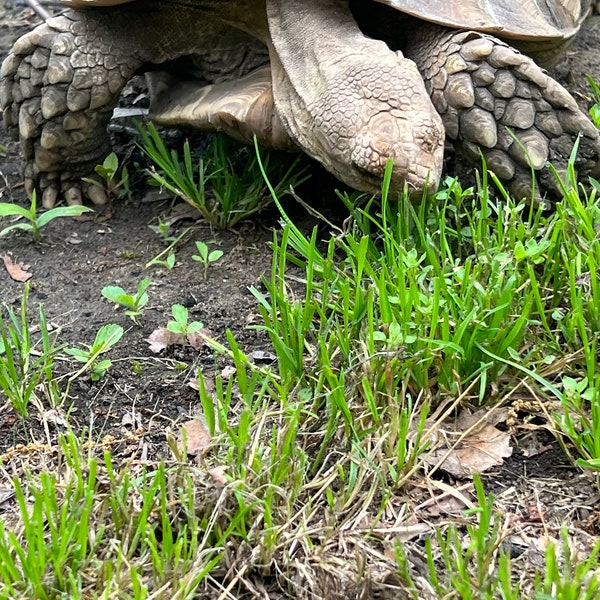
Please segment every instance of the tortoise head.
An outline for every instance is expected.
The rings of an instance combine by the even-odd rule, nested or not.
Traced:
[[[422,78],[413,62],[386,48],[384,52],[372,56],[361,52],[344,56],[344,60],[327,64],[322,62],[310,85],[313,91],[311,102],[306,102],[295,90],[286,72],[275,77],[275,89],[278,111],[290,134],[302,149],[320,162],[340,180],[357,189],[370,192],[380,191],[382,178],[388,159],[394,161],[390,189],[397,192],[406,189],[414,196],[420,196],[426,187],[435,189],[441,176],[445,134],[443,124],[426,91]]]

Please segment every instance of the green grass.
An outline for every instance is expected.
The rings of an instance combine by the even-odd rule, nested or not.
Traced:
[[[195,164],[188,140],[184,144],[182,157],[176,151],[168,149],[154,125],[150,123],[146,129],[138,127],[143,142],[141,148],[154,164],[148,171],[151,182],[164,188],[196,208],[203,219],[218,229],[228,229],[265,208],[270,202],[268,191],[262,178],[258,175],[257,156],[248,149],[223,135],[216,135],[203,156]],[[299,157],[292,161],[276,158],[274,154],[265,156],[264,167],[272,179],[276,181],[277,192],[283,194],[292,186],[296,186],[306,179],[306,174],[299,169]]]
[[[62,400],[54,371],[54,362],[60,350],[56,345],[55,337],[49,330],[43,306],[38,306],[38,323],[39,335],[36,340],[31,332],[32,327],[27,307],[27,301],[29,294],[29,284],[25,284],[20,309],[18,313],[5,303],[0,309],[7,315],[4,317],[0,311],[0,388],[19,416],[25,418],[29,416],[30,405],[34,405],[40,411],[47,405],[53,407],[61,404]]]
[[[180,598],[187,597],[219,562],[223,553],[222,544],[229,531],[228,517],[221,519],[214,516],[220,501],[219,494],[210,499],[202,493],[208,490],[211,481],[198,482],[188,468],[159,466],[155,469],[114,469],[110,453],[83,447],[73,434],[62,437],[58,450],[59,459],[64,466],[62,474],[41,473],[37,479],[24,482],[14,479],[17,505],[22,519],[18,536],[0,524],[0,576],[3,598],[91,598],[110,597],[142,599],[151,597],[148,581],[152,581],[152,588],[177,591]]]
[[[19,221],[0,230],[0,237],[17,230],[25,231],[29,233],[35,242],[39,243],[42,239],[41,230],[53,220],[59,218],[80,216],[85,213],[93,211],[89,207],[81,206],[66,206],[56,207],[45,211],[38,216],[36,194],[34,190],[31,199],[29,210],[17,204],[0,202],[0,218],[14,218]]]
[[[271,367],[255,363],[230,332],[205,342],[230,368],[214,378],[198,370],[200,421],[211,444],[194,464],[172,438],[170,460],[119,460],[100,444],[73,433],[62,435],[55,451],[56,471],[29,469],[26,477],[12,478],[13,462],[2,467],[0,475],[14,487],[16,516],[8,525],[0,518],[0,580],[7,599],[244,597],[260,588],[289,597],[368,597],[386,586],[395,597],[419,598],[512,599],[520,598],[589,600],[598,596],[598,542],[590,543],[584,558],[577,557],[565,528],[561,539],[548,540],[538,566],[510,557],[511,524],[476,475],[471,497],[436,478],[432,472],[441,466],[434,451],[453,452],[444,441],[453,418],[464,409],[493,411],[520,389],[538,399],[570,459],[592,472],[600,467],[600,422],[597,356],[600,325],[600,237],[600,186],[592,180],[588,193],[576,185],[572,168],[564,184],[564,199],[551,215],[525,204],[491,197],[485,169],[478,189],[464,189],[450,177],[438,192],[415,206],[405,198],[390,198],[384,185],[381,202],[362,196],[342,197],[352,215],[345,228],[322,240],[318,229],[303,232],[286,215],[278,201],[278,190],[269,188],[281,211],[281,227],[273,233],[271,271],[252,289],[262,322],[253,326],[268,334],[276,361]],[[400,533],[412,525],[412,491],[434,483],[465,499],[466,506],[450,519],[422,528],[417,541],[402,542]],[[111,363],[99,357],[128,332],[114,325],[104,327],[88,350],[68,350],[83,366],[73,367],[69,382],[83,376],[102,377]],[[22,318],[10,312],[3,340],[25,360],[30,355],[24,299]],[[185,334],[200,327],[181,305],[172,306],[170,329]],[[9,386],[3,392],[17,408],[15,391]],[[53,347],[44,345],[42,354],[51,360]]]

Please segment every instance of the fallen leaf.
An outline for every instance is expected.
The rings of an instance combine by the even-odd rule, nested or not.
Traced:
[[[122,418],[121,425],[125,427],[130,427],[136,429],[142,427],[142,419],[141,414],[132,408],[132,410],[125,413]]]
[[[45,423],[49,423],[54,425],[58,427],[67,427],[67,423],[66,414],[65,410],[60,407],[55,407],[47,410],[42,413],[42,419]]]
[[[263,362],[272,363],[277,360],[277,356],[270,352],[262,351],[258,350],[251,352],[250,357],[256,362]]]
[[[224,475],[228,467],[224,465],[220,465],[222,466],[215,467],[208,470],[208,472],[216,483],[223,485],[226,485],[228,482]]]
[[[183,345],[183,335],[169,331],[166,327],[160,327],[153,331],[145,341],[149,344],[150,351],[154,353],[158,353],[165,349],[169,346],[177,344],[179,345]]]
[[[206,372],[203,376],[204,380],[204,384],[205,390],[207,394],[213,394],[215,390],[215,385],[213,375],[207,375]],[[193,389],[197,391],[199,390],[199,383],[197,377],[192,377],[188,382],[188,386]]]
[[[112,219],[113,215],[112,208],[108,206],[106,206],[99,215],[94,218],[97,223],[103,223],[111,219]],[[110,229],[105,233],[113,233]],[[90,220],[95,217],[90,216]],[[97,211],[97,206],[96,209]]]
[[[0,488],[0,505],[7,501],[11,499],[15,496],[15,491],[14,489],[6,488]]]
[[[172,211],[166,216],[165,216],[163,220],[170,223],[171,225],[183,219],[190,219],[196,221],[198,218],[198,213],[197,209],[192,206],[186,204],[184,205],[176,205]]]
[[[190,345],[195,349],[199,349],[206,344],[206,337],[210,336],[210,332],[207,328],[203,328],[198,331],[188,334],[187,339]]]
[[[237,371],[236,367],[235,367],[231,365],[227,365],[222,369],[221,374],[222,379],[226,381],[232,377],[236,372]]]
[[[30,269],[30,265],[25,264],[21,263],[15,263],[11,260],[9,256],[5,254],[2,258],[6,269],[11,278],[16,281],[21,282],[26,282],[32,277],[32,273],[26,272]]]
[[[180,434],[178,438],[177,445],[180,451],[185,451],[188,455],[197,456],[201,455],[206,449],[212,447],[212,438],[208,430],[201,420],[197,419],[192,419],[183,424]]]
[[[512,448],[510,444],[510,433],[499,430],[494,424],[502,420],[493,410],[488,417],[482,410],[477,413],[459,417],[455,425],[456,429],[453,433],[467,431],[466,435],[448,452],[449,443],[446,448],[439,448],[428,456],[427,461],[432,466],[438,464],[441,459],[440,469],[458,478],[470,477],[475,473],[480,473],[503,463],[503,459],[512,455]],[[457,436],[449,435],[450,439]]]
[[[145,341],[148,343],[152,352],[157,353],[173,345],[185,345],[184,339],[182,335],[177,333],[172,332],[166,328],[160,327],[153,331]],[[197,350],[206,344],[205,339],[210,333],[209,329],[204,328],[196,332],[190,333],[187,337],[187,341],[191,347]]]

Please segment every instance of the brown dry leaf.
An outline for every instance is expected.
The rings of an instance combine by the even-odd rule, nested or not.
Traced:
[[[152,352],[157,353],[172,345],[186,345],[182,335],[177,333],[172,332],[166,328],[160,327],[153,331],[145,341],[148,343]],[[187,341],[196,351],[206,344],[205,338],[210,335],[210,331],[204,328],[199,331],[192,333],[187,336]]]
[[[74,221],[82,223],[91,221],[95,220],[96,217],[94,213],[90,213],[92,214],[84,214],[72,217]],[[81,243],[82,239],[81,241],[71,242],[72,243]]]
[[[232,365],[226,365],[222,370],[220,374],[222,379],[225,381],[229,380],[236,372],[236,368]]]
[[[207,328],[203,328],[198,331],[188,334],[187,339],[189,343],[193,348],[198,350],[206,344],[205,338],[210,336],[210,332]]]
[[[32,273],[26,271],[30,270],[30,265],[25,264],[21,263],[17,263],[13,262],[9,256],[5,254],[2,257],[5,267],[8,273],[13,280],[20,282],[26,282],[32,277]]]
[[[145,341],[149,344],[150,351],[154,353],[158,353],[170,346],[175,344],[182,345],[184,343],[182,335],[170,331],[164,327],[159,327],[153,331]]]
[[[4,488],[0,488],[0,505],[7,501],[11,499],[15,496],[15,492],[14,489]]]
[[[192,206],[185,204],[187,205],[177,205],[171,210],[169,214],[164,217],[164,222],[168,222],[172,225],[181,220],[189,219],[195,221],[198,219],[198,210]]]
[[[215,482],[222,485],[226,485],[228,482],[224,475],[224,474],[228,467],[223,465],[217,467],[211,468],[208,472],[212,478]]]
[[[508,457],[513,453],[510,444],[510,435],[506,432],[502,432],[490,425],[486,425],[479,433],[467,436],[458,448],[451,453],[441,466],[442,469],[458,478],[468,477],[476,473],[480,473],[494,466],[501,465],[504,457]]]
[[[42,420],[46,423],[52,424],[58,427],[67,427],[68,423],[67,422],[66,414],[65,410],[59,407],[55,407],[47,410],[42,413]]]
[[[431,454],[426,461],[430,464],[435,465],[445,456],[440,468],[446,472],[458,478],[465,478],[502,464],[504,458],[511,456],[510,434],[500,430],[494,425],[502,420],[493,410],[488,418],[475,425],[485,414],[482,410],[474,414],[459,417],[456,424],[458,431],[469,431],[454,448],[448,453],[447,449],[439,449]]]
[[[256,362],[261,362],[272,363],[276,361],[278,357],[273,353],[259,350],[251,352],[250,357]]]
[[[204,373],[204,386],[207,394],[214,394],[215,390],[214,376],[212,374],[208,375],[209,374]],[[197,391],[199,390],[199,383],[197,377],[192,377],[188,382],[188,386],[193,389]]]
[[[180,451],[184,452],[184,440],[185,442],[185,450],[188,455],[199,456],[208,448],[212,447],[212,438],[208,430],[201,420],[197,419],[192,419],[183,424],[180,434],[178,438],[177,445]]]

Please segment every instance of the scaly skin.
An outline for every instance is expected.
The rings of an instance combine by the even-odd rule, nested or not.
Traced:
[[[82,184],[81,177],[93,175],[94,167],[111,151],[107,127],[112,111],[125,84],[142,66],[150,63],[157,64],[202,50],[198,40],[205,40],[207,55],[211,49],[210,44],[223,28],[230,28],[219,19],[215,19],[212,8],[218,7],[220,17],[229,18],[228,7],[244,10],[243,1],[227,2],[200,1],[192,5],[177,5],[159,0],[147,0],[108,8],[92,7],[88,10],[67,11],[61,16],[49,20],[18,40],[1,68],[0,103],[4,109],[4,120],[9,133],[20,140],[25,163],[24,172],[26,188],[29,194],[35,189],[42,193],[42,203],[47,208],[52,207],[61,194],[70,205],[80,203],[85,195],[98,205],[108,200],[100,187]],[[259,30],[261,23],[252,23]],[[266,22],[261,27],[266,31]]]
[[[110,140],[105,129],[122,88],[141,64],[141,60],[133,55],[114,54],[114,46],[97,42],[99,36],[110,41],[107,27],[95,27],[95,21],[79,19],[77,13],[67,12],[65,16],[51,19],[17,41],[11,54],[3,63],[1,74],[4,79],[0,100],[4,108],[4,119],[9,133],[20,139],[25,165],[24,173],[26,186],[29,194],[36,188],[43,192],[44,207],[53,207],[58,193],[62,191],[68,203],[81,203],[80,177],[93,173],[94,166],[110,151]],[[100,205],[107,200],[101,190],[92,186],[87,194]],[[96,58],[96,47],[103,48],[102,54]]]
[[[554,177],[548,166],[549,161],[560,171],[566,167],[575,141],[580,135],[576,166],[579,176],[600,173],[600,134],[569,93],[528,57],[494,37],[476,32],[457,32],[423,23],[422,29],[412,37],[406,53],[416,61],[434,105],[442,117],[448,138],[475,164],[480,164],[482,153],[488,166],[517,198],[532,198],[539,203],[543,191],[554,197],[561,196]]]
[[[267,11],[261,0],[210,1],[202,0],[183,5],[159,0],[147,0],[119,6],[67,12],[20,39],[2,68],[4,82],[0,97],[9,131],[20,138],[25,160],[25,178],[28,191],[36,188],[43,193],[43,206],[53,206],[60,194],[70,203],[79,203],[86,194],[98,204],[107,201],[99,187],[84,187],[79,178],[89,175],[110,149],[106,128],[112,110],[126,81],[148,63],[158,64],[183,55],[208,53],[216,38],[229,39],[232,24],[270,45],[274,108],[269,114],[263,97],[257,105],[264,109],[247,113],[263,114],[268,123],[231,123],[255,127],[260,139],[264,130],[274,124],[278,145],[282,145],[278,123],[282,123],[291,140],[282,142],[288,147],[295,144],[320,161],[343,181],[362,190],[378,191],[387,158],[394,158],[392,190],[401,190],[406,185],[418,195],[427,183],[435,187],[442,171],[443,126],[428,98],[415,65],[398,53],[391,52],[384,43],[363,37],[341,0],[268,0],[271,35],[266,28]],[[214,104],[195,107],[199,126],[215,129],[227,124],[231,115],[222,118],[223,97],[228,109],[253,95],[238,89],[236,98],[228,95],[231,89],[219,82],[209,93],[199,92],[199,96]]]
[[[388,158],[394,160],[390,189],[397,192],[406,188],[419,198],[426,186],[437,187],[443,164],[444,130],[439,116],[432,105],[415,64],[401,53],[391,51],[385,43],[364,36],[349,12],[346,0],[267,0],[267,12],[273,47],[271,54],[275,103],[281,118],[290,135],[305,152],[320,162],[339,179],[358,189],[373,192],[381,190],[381,180]]]

